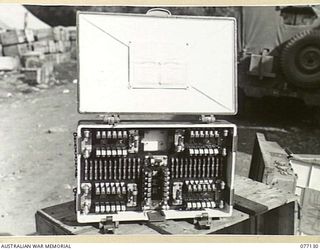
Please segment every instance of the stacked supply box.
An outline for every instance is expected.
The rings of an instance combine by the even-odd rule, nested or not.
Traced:
[[[33,31],[31,30],[22,30],[16,29],[18,30],[7,30],[0,33],[0,43],[1,41],[0,50],[0,70],[5,71],[10,71],[19,69],[20,65],[20,57],[24,54],[31,50],[30,49],[29,43],[34,40]]]
[[[66,28],[61,26],[57,26],[57,27],[46,29],[36,31],[36,39],[37,41],[33,43],[33,51],[41,52],[45,54],[46,60],[58,64],[69,60],[70,56],[71,44],[69,38],[69,34]]]

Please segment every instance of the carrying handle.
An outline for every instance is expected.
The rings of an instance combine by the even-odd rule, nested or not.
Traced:
[[[162,8],[151,8],[153,9],[149,9],[146,13],[146,15],[161,16],[171,16],[171,12],[169,10]]]

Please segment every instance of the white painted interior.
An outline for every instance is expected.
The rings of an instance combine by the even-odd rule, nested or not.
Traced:
[[[210,18],[188,17],[158,17],[143,15],[138,15],[87,13],[79,13],[78,18],[79,74],[79,112],[112,113],[195,113],[234,114],[236,110],[236,39],[235,20],[231,18]]]

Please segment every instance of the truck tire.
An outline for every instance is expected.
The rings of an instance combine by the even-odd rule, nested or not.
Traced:
[[[282,71],[287,81],[293,84],[298,87],[303,88],[320,88],[320,30],[309,30],[300,33],[293,37],[285,44],[280,56],[280,63]]]

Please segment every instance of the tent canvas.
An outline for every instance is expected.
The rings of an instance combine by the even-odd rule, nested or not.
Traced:
[[[320,26],[320,20],[319,15],[312,25],[291,25],[285,24],[282,15],[281,17],[280,9],[278,9],[274,6],[262,6],[258,7],[242,7],[241,13],[242,19],[241,25],[242,35],[242,49],[248,53],[259,53],[262,49],[266,48],[272,51],[295,35],[303,31],[314,28]],[[319,6],[315,7],[312,7],[316,14],[319,10]]]
[[[20,4],[0,4],[0,29],[24,29],[25,18],[27,21],[27,28],[32,29],[40,29],[49,28],[50,26],[39,19],[30,12],[23,6]]]

